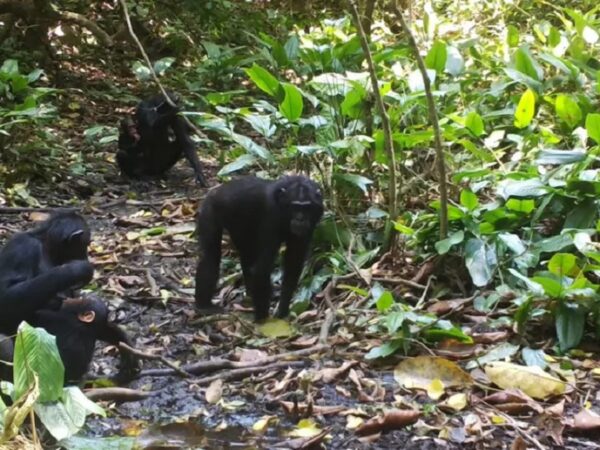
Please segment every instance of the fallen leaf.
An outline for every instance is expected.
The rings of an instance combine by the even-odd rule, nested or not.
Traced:
[[[212,382],[206,390],[205,397],[208,403],[215,404],[221,400],[222,396],[223,380],[221,379],[217,379]]]
[[[445,387],[462,386],[467,386],[473,383],[470,375],[462,370],[458,365],[453,362],[443,358],[430,356],[418,356],[418,357],[406,359],[398,364],[394,370],[394,378],[400,385],[408,389],[422,389],[426,391],[431,398],[436,399],[442,395]]]
[[[321,432],[317,425],[315,421],[311,419],[303,419],[298,422],[297,428],[289,433],[289,436],[296,437],[306,438],[307,437],[312,437],[320,434]]]
[[[321,379],[325,383],[330,383],[343,375],[352,367],[358,364],[358,361],[345,361],[340,367],[336,368],[327,368],[320,370],[316,380]]]
[[[583,408],[580,412],[575,415],[573,422],[572,429],[578,431],[595,431],[600,430],[600,416],[594,412]]]
[[[383,416],[376,417],[368,421],[356,429],[356,434],[360,436],[376,434],[377,433],[394,430],[401,429],[416,422],[421,415],[420,411],[414,410],[391,410],[386,412]]]
[[[521,413],[532,410],[538,413],[542,413],[543,409],[541,405],[519,389],[510,389],[504,391],[495,393],[484,398],[483,400],[487,403],[495,405],[499,409],[508,413]]]
[[[564,393],[566,388],[566,383],[561,380],[556,378],[545,372],[539,366],[523,366],[506,362],[497,361],[487,364],[484,369],[486,374],[493,383],[504,389],[519,389],[531,397],[539,399],[544,399],[554,395],[559,395]]]
[[[455,412],[463,410],[467,406],[468,402],[467,399],[467,395],[463,393],[458,393],[449,397],[446,401],[445,401],[438,405],[442,409],[448,409]]]
[[[264,433],[268,427],[270,423],[275,422],[278,420],[276,416],[264,416],[256,422],[254,423],[252,427],[253,431],[260,433]]]
[[[293,331],[290,324],[286,321],[281,319],[273,318],[269,318],[263,323],[258,326],[259,332],[268,337],[273,338],[284,337],[288,337],[292,335]]]

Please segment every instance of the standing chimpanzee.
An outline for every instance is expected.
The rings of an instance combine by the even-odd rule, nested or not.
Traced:
[[[117,345],[119,341],[129,342],[127,336],[113,324],[108,323],[106,306],[100,300],[64,300],[77,289],[88,283],[93,277],[93,267],[87,258],[87,248],[90,242],[90,232],[84,218],[74,212],[58,212],[35,229],[14,235],[0,251],[0,335],[13,335],[21,321],[28,321],[31,325],[43,327],[56,336],[68,380],[80,378],[85,372],[93,354],[93,344],[97,338]],[[128,355],[122,355],[123,370],[129,373],[135,371],[137,362]]]
[[[126,175],[133,178],[160,176],[172,167],[183,155],[188,159],[194,170],[196,181],[203,187],[207,186],[193,141],[190,137],[188,125],[183,117],[179,116],[179,107],[174,107],[170,105],[162,94],[140,101],[137,107],[134,122],[129,118],[121,121],[116,160],[122,172]],[[168,93],[171,100],[176,104],[179,99],[174,93]]]
[[[289,305],[303,268],[314,230],[323,213],[322,195],[317,184],[303,176],[287,176],[275,181],[269,181],[253,177],[245,177],[231,181],[210,192],[205,199],[200,209],[197,220],[197,230],[200,247],[200,258],[197,266],[195,296],[198,308],[210,312],[215,310],[211,301],[218,281],[221,253],[222,230],[227,230],[240,255],[245,285],[253,301],[256,321],[267,319],[272,295],[270,275],[281,244],[285,243],[286,249],[283,261],[283,279],[277,317],[286,317],[289,312]]]

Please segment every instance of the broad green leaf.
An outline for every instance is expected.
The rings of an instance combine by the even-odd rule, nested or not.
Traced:
[[[280,112],[291,122],[298,120],[302,114],[303,108],[303,99],[301,93],[294,85],[287,83],[283,83],[282,85],[285,92],[284,100],[280,103],[279,108]]]
[[[234,161],[222,167],[217,174],[219,176],[224,176],[232,173],[252,165],[257,161],[256,157],[250,154],[244,154],[239,157]]]
[[[480,239],[475,238],[467,241],[464,251],[465,251],[465,263],[474,284],[479,287],[487,285],[491,280],[497,264],[496,254],[494,249],[488,246],[485,242]]]
[[[535,94],[531,89],[527,89],[522,95],[520,99],[517,107],[514,114],[515,119],[513,124],[518,128],[524,128],[528,126],[531,122],[534,116],[535,110]]]
[[[40,328],[34,328],[24,322],[19,327],[15,342],[14,368],[13,368],[16,399],[24,394],[33,382],[34,373],[39,376],[40,402],[54,402],[62,396],[64,377],[64,367],[56,346],[55,337]]]
[[[545,149],[540,151],[535,163],[544,165],[549,164],[553,164],[557,165],[568,164],[581,161],[586,158],[586,152],[583,150],[565,150]]]
[[[483,120],[480,115],[476,112],[472,111],[466,116],[465,121],[465,127],[471,131],[477,137],[481,136],[484,132],[484,124]]]
[[[534,178],[526,180],[519,180],[507,179],[503,180],[498,184],[497,191],[500,196],[506,200],[512,197],[522,198],[525,197],[539,197],[544,195],[547,191],[546,187],[538,178]]]
[[[421,73],[417,68],[409,74],[408,79],[409,90],[414,93],[417,92],[424,91],[424,83],[422,75],[421,77]],[[426,69],[426,72],[432,86],[435,84],[436,74],[435,70]]]
[[[521,47],[517,49],[514,55],[514,59],[515,69],[533,79],[540,82],[543,78],[543,72],[541,68],[535,61],[526,47]]]
[[[377,311],[384,312],[387,310],[394,304],[394,300],[393,296],[390,291],[385,291],[378,299],[376,302]]]
[[[428,69],[434,70],[438,73],[444,72],[445,67],[447,58],[447,54],[446,45],[444,42],[437,40],[439,41],[435,41],[432,47],[426,56],[425,60],[425,64]]]
[[[538,366],[544,370],[548,365],[545,358],[546,354],[542,349],[534,349],[527,347],[523,348],[521,353],[523,360],[527,366]]]
[[[583,336],[585,327],[585,319],[586,315],[584,309],[578,305],[572,304],[561,304],[558,309],[556,315],[556,331],[559,342],[559,346],[562,351],[566,351],[577,346],[580,342]]]
[[[152,77],[150,69],[146,66],[146,64],[139,61],[135,61],[132,66],[132,69],[136,77],[141,81],[146,81],[151,79]]]
[[[507,26],[506,31],[507,32],[506,41],[507,45],[511,48],[517,47],[519,43],[519,33],[518,28],[511,24]]]
[[[447,45],[447,54],[445,70],[453,76],[458,76],[463,72],[465,64],[464,59],[459,50],[455,46]]]
[[[365,356],[365,359],[369,360],[379,358],[383,358],[391,355],[395,353],[402,345],[403,340],[399,339],[394,339],[394,340],[387,342],[380,346],[372,348]]]
[[[526,247],[521,240],[516,234],[508,233],[500,233],[498,236],[511,251],[517,255],[520,255],[526,251]]]
[[[558,116],[571,128],[573,128],[578,125],[581,121],[583,116],[580,108],[577,102],[569,95],[563,94],[559,94],[556,99],[555,105],[555,109]]]
[[[161,75],[167,71],[172,65],[175,61],[175,57],[165,57],[155,62],[153,66],[155,73],[160,76]]]
[[[0,68],[0,72],[1,74],[12,75],[10,76],[15,75],[19,73],[19,65],[17,60],[13,59],[8,59],[6,60],[5,60]]]
[[[336,173],[333,177],[343,181],[361,189],[365,193],[367,193],[368,187],[373,181],[363,176],[354,174],[340,173]]]
[[[252,64],[254,65],[250,68],[244,70],[249,77],[256,85],[260,89],[271,96],[276,97],[281,84],[279,82],[269,71],[256,64]]]
[[[548,270],[552,273],[560,277],[564,277],[572,274],[572,271],[577,268],[577,258],[575,255],[568,253],[555,253],[552,257],[548,263]]]
[[[514,276],[525,283],[526,286],[528,287],[532,294],[540,296],[544,294],[544,290],[542,286],[538,283],[530,279],[524,275],[515,270],[516,269],[508,268],[509,272]]]
[[[543,287],[543,288],[546,295],[552,298],[560,298],[564,290],[560,282],[552,278],[545,277],[541,276],[537,276],[530,279],[539,284]]]
[[[588,135],[591,138],[596,142],[596,144],[600,145],[600,114],[596,113],[591,113],[587,115],[585,124]]]
[[[568,214],[563,225],[563,229],[567,229],[571,228],[580,229],[593,228],[596,217],[598,213],[598,209],[596,205],[596,200],[591,198],[585,198],[582,202],[573,208]]]
[[[438,254],[442,255],[447,253],[450,249],[453,246],[460,243],[464,240],[464,231],[460,230],[454,233],[453,233],[447,238],[442,240],[435,243],[435,247],[438,252]]]
[[[479,204],[478,198],[476,194],[469,190],[466,189],[461,191],[460,196],[460,204],[466,208],[470,211],[473,211]]]
[[[507,200],[505,205],[508,210],[520,212],[527,214],[531,213],[535,208],[535,201],[530,199],[523,200],[515,198],[511,198]]]

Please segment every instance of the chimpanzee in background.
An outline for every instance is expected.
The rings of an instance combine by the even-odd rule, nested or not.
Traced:
[[[93,355],[93,345],[98,338],[116,345],[119,341],[130,342],[125,334],[113,324],[108,323],[106,305],[99,300],[64,300],[69,295],[92,280],[94,268],[87,258],[87,249],[91,238],[89,228],[83,217],[74,212],[60,212],[53,215],[33,230],[16,234],[0,251],[0,335],[14,335],[20,322],[25,320],[34,326],[42,327],[56,336],[68,380],[80,378],[85,372]],[[125,371],[133,372],[135,362],[128,356],[122,355]]]
[[[216,310],[211,301],[218,281],[221,255],[221,245],[223,230],[227,230],[240,256],[245,285],[253,301],[256,321],[267,319],[272,295],[272,289],[270,276],[281,244],[285,243],[286,249],[283,259],[283,279],[277,317],[286,317],[289,313],[289,305],[301,274],[311,241],[313,232],[323,213],[322,195],[317,184],[303,176],[287,176],[275,181],[269,181],[253,177],[246,177],[234,180],[219,187],[209,193],[200,208],[197,220],[197,230],[200,248],[200,256],[196,273],[195,299],[199,309],[211,312]]]
[[[135,122],[128,118],[121,121],[116,160],[122,172],[132,178],[150,177],[162,175],[174,165],[182,156],[186,157],[194,169],[196,181],[203,187],[207,186],[194,144],[189,134],[190,130],[184,118],[178,115],[179,107],[174,107],[169,104],[163,95],[161,94],[139,102],[135,115]],[[171,100],[176,104],[180,99],[173,93],[168,93]]]

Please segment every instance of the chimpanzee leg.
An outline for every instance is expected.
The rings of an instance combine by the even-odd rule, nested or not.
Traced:
[[[202,166],[198,157],[194,144],[189,135],[188,125],[183,117],[175,116],[172,122],[172,128],[176,138],[175,142],[183,151],[185,156],[190,163],[195,173],[196,181],[203,187],[208,187],[207,183],[203,173]]]
[[[196,272],[195,300],[198,308],[203,309],[213,309],[212,299],[217,285],[220,270],[221,252],[222,229],[217,216],[211,205],[203,205],[198,216],[197,231],[200,247],[200,254]]]
[[[290,302],[297,287],[299,279],[303,269],[310,242],[310,236],[309,239],[291,239],[287,241],[283,264],[283,278],[280,299],[276,315],[280,318],[286,317],[289,313],[289,308]]]
[[[276,255],[279,247],[278,241],[276,246],[273,244],[262,247],[261,252],[255,264],[250,270],[250,280],[246,287],[252,298],[255,310],[255,320],[260,321],[266,319],[269,315],[269,309],[272,297],[271,273]]]

